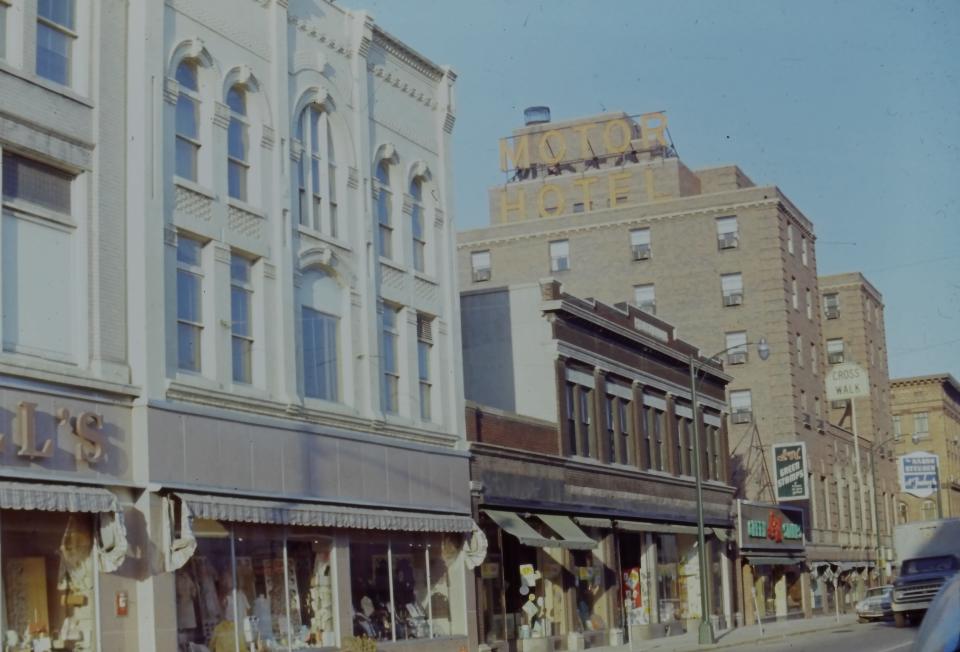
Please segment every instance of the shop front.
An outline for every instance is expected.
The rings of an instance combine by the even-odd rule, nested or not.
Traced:
[[[740,500],[738,504],[738,540],[741,563],[745,625],[768,620],[780,620],[810,616],[809,576],[806,564],[802,508],[750,502]]]
[[[0,376],[0,612],[0,644],[5,652],[67,651],[80,652],[100,650],[136,629],[136,616],[131,619],[128,598],[135,591],[135,582],[117,571],[126,565],[129,542],[125,522],[131,496],[136,493],[130,478],[129,410],[123,397],[107,398],[102,392],[95,396],[35,382],[29,391],[14,379]]]

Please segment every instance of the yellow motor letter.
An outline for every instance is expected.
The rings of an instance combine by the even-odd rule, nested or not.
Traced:
[[[510,138],[502,138],[500,141],[500,162],[502,171],[507,171],[513,168],[526,168],[530,166],[528,135],[523,135],[514,138],[514,146],[511,150],[509,144]],[[512,167],[508,164],[512,162]]]
[[[539,152],[541,161],[550,164],[556,164],[565,159],[566,153],[566,139],[560,131],[556,130],[551,130],[544,133],[539,144]],[[552,137],[556,137],[553,143],[550,142]]]
[[[607,153],[622,153],[626,151],[630,148],[631,135],[632,131],[628,122],[623,119],[614,119],[606,122],[604,127],[603,136],[604,143]],[[614,132],[618,132],[618,135],[615,139],[613,136]]]

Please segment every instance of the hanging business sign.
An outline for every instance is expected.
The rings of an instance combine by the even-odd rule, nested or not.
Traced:
[[[772,444],[775,493],[778,501],[805,500],[809,497],[807,466],[805,447],[803,442]]]
[[[869,378],[865,369],[854,363],[848,362],[831,366],[826,377],[826,383],[827,399],[831,401],[845,400],[869,396],[870,390]]]
[[[740,500],[737,502],[738,524],[738,542],[741,549],[748,552],[799,552],[805,548],[804,527],[804,509],[796,507],[752,502]]]
[[[904,492],[920,498],[927,498],[937,490],[938,468],[939,459],[937,455],[930,453],[919,451],[901,456],[898,461],[899,476],[901,489]]]

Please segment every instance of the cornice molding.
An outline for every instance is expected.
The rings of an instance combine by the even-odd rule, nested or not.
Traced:
[[[418,88],[415,84],[404,80],[402,73],[390,70],[384,66],[370,63],[367,67],[368,71],[388,84],[414,99],[418,102],[423,104],[432,110],[436,110],[439,105],[436,99],[431,96],[428,91],[424,91]]]
[[[434,82],[438,82],[444,77],[444,70],[381,29],[373,26],[373,44],[381,48],[386,52]]]
[[[315,19],[306,19],[289,13],[287,20],[288,24],[294,25],[298,30],[322,45],[346,59],[351,59],[353,54],[349,47],[347,42],[338,40],[323,31],[321,23]],[[327,4],[333,4],[331,1]]]

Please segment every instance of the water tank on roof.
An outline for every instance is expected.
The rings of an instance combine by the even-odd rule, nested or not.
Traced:
[[[551,120],[550,108],[547,106],[533,106],[525,109],[524,114],[525,125],[529,126],[538,124],[549,123]]]

